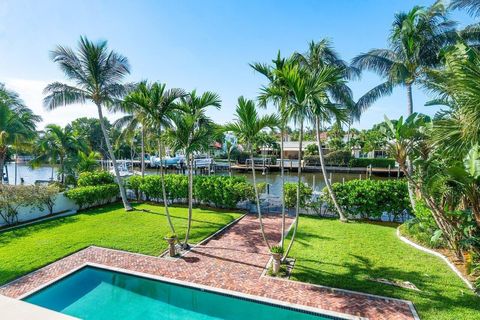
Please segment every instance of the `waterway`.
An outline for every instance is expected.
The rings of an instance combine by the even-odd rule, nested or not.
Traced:
[[[20,184],[23,180],[23,184],[33,184],[38,180],[50,180],[53,176],[55,180],[57,176],[57,168],[48,166],[43,166],[33,169],[24,164],[17,164],[16,178],[17,176],[16,184]],[[281,192],[281,176],[279,171],[267,172],[263,175],[261,171],[257,171],[256,176],[258,182],[267,182],[270,186],[270,194],[273,196],[280,196]],[[325,185],[322,173],[318,172],[319,173],[302,173],[302,181],[317,191],[321,191]],[[366,178],[365,174],[339,173],[329,173],[329,178],[331,177],[332,182],[339,182],[362,178]],[[9,184],[15,184],[15,167],[14,163],[8,163],[7,167],[9,175]],[[286,182],[297,182],[297,176],[296,172],[285,172],[285,178]],[[251,172],[233,172],[233,175],[245,177],[248,181],[252,181],[252,176]],[[147,169],[145,174],[156,174],[159,172],[154,169]],[[219,175],[228,175],[228,172],[218,172]],[[378,177],[372,176],[373,179],[378,179]]]

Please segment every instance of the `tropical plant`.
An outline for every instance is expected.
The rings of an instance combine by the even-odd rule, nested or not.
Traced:
[[[36,199],[35,186],[26,186],[22,185],[18,186],[10,185],[0,185],[0,218],[2,218],[7,225],[10,225],[18,223],[18,212],[20,207],[29,206],[36,203]]]
[[[78,173],[89,172],[95,171],[98,167],[98,160],[101,159],[101,154],[98,152],[91,151],[87,153],[82,151],[79,151],[77,157],[76,169]]]
[[[90,101],[97,107],[98,115],[103,135],[114,169],[118,186],[124,207],[128,211],[133,209],[129,203],[126,194],[119,172],[116,160],[103,119],[103,107],[112,108],[127,92],[129,87],[121,83],[130,70],[127,58],[115,52],[108,50],[106,41],[94,43],[82,36],[79,41],[77,52],[67,47],[59,46],[51,53],[52,60],[57,63],[68,79],[72,81],[73,85],[56,82],[49,84],[44,91],[47,96],[43,99],[45,106],[51,110],[58,107]]]
[[[188,244],[191,227],[193,204],[193,185],[194,153],[206,151],[212,141],[212,137],[214,130],[213,122],[206,116],[205,111],[210,107],[220,108],[221,101],[218,95],[212,92],[205,92],[201,95],[197,95],[195,90],[181,98],[180,106],[181,114],[177,114],[174,118],[174,126],[167,131],[167,140],[174,151],[183,151],[188,163],[188,213],[187,230],[183,246],[188,248]]]
[[[250,153],[250,157],[255,198],[259,220],[262,236],[268,248],[271,248],[270,244],[265,234],[260,205],[259,194],[257,187],[256,178],[253,147],[259,134],[266,129],[273,129],[279,125],[279,118],[273,115],[260,116],[256,109],[255,103],[251,100],[245,99],[243,96],[238,98],[238,101],[235,114],[235,121],[227,124],[225,129],[233,132]]]
[[[74,158],[78,155],[78,152],[86,149],[85,143],[78,137],[76,137],[70,127],[63,128],[57,125],[51,124],[45,127],[44,135],[40,136],[37,142],[36,157],[32,160],[30,164],[35,167],[47,161],[54,165],[58,162],[59,163],[60,183],[64,184],[66,174],[74,174],[72,172],[75,160]]]
[[[168,90],[165,84],[140,82],[134,90],[127,95],[123,101],[122,105],[126,110],[134,113],[127,122],[134,127],[141,125],[142,128],[151,126],[156,128],[156,132],[158,144],[158,150],[160,161],[160,172],[162,183],[162,192],[166,217],[172,233],[176,233],[168,209],[167,197],[164,180],[165,179],[164,168],[164,164],[162,159],[163,141],[163,134],[165,129],[171,127],[172,118],[178,110],[178,100],[186,95],[182,89],[173,88]],[[140,116],[138,119],[136,116]]]
[[[407,12],[396,13],[389,38],[389,49],[374,49],[359,55],[352,60],[352,65],[360,70],[371,70],[386,80],[372,89],[357,102],[359,110],[365,109],[374,101],[383,96],[390,94],[395,86],[405,86],[407,94],[407,114],[411,115],[413,111],[412,87],[420,82],[426,69],[438,66],[439,62],[439,54],[444,45],[450,43],[455,37],[454,27],[455,23],[448,19],[446,15],[447,11],[443,1],[437,1],[429,7],[416,6]]]
[[[33,113],[30,109],[25,106],[16,93],[9,90],[0,82],[0,184],[3,184],[3,170],[7,155],[7,154],[12,146],[18,147],[27,144],[35,138],[36,134],[36,124],[42,119]]]
[[[258,98],[259,104],[260,106],[265,107],[269,101],[274,103],[280,115],[278,126],[280,130],[280,170],[282,185],[282,199],[285,195],[283,187],[285,183],[284,154],[284,144],[288,121],[285,112],[288,95],[288,90],[283,82],[282,78],[279,76],[282,69],[287,62],[287,60],[281,57],[280,51],[279,51],[275,60],[272,61],[272,65],[257,63],[249,64],[253,69],[266,77],[269,82],[267,86],[262,87],[262,91]],[[282,210],[281,214],[282,218],[281,231],[281,237],[280,246],[284,248],[286,223],[285,216],[285,205],[282,201]]]

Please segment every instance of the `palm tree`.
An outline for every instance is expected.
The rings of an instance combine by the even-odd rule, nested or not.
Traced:
[[[374,49],[353,58],[352,65],[361,70],[371,70],[386,80],[371,90],[358,101],[359,110],[365,109],[380,97],[390,94],[395,86],[405,86],[407,93],[407,114],[411,115],[413,111],[412,87],[419,83],[426,69],[439,65],[439,53],[446,43],[450,43],[456,38],[454,30],[455,23],[447,19],[445,7],[441,0],[429,7],[416,6],[408,12],[396,13],[389,39],[390,49]]]
[[[313,117],[312,121],[316,132],[316,138],[318,151],[325,184],[328,190],[341,221],[345,222],[347,219],[342,209],[338,203],[330,181],[327,176],[326,168],[324,162],[324,156],[320,138],[320,125],[325,122],[331,122],[333,117],[338,125],[348,114],[348,126],[355,119],[359,119],[360,115],[359,105],[353,102],[353,95],[351,90],[346,83],[346,80],[351,80],[359,77],[360,71],[354,67],[349,66],[345,61],[341,59],[328,40],[324,39],[318,42],[310,42],[308,51],[304,54],[296,53],[294,56],[296,61],[306,68],[312,78],[322,78],[320,86],[323,86],[323,93],[320,87],[315,100],[314,98],[312,106],[313,110]]]
[[[202,152],[208,150],[209,145],[212,140],[212,136],[214,132],[214,125],[210,118],[206,116],[205,112],[208,107],[220,108],[221,101],[218,95],[212,92],[206,92],[198,96],[195,90],[181,99],[180,108],[182,113],[177,115],[174,119],[175,126],[168,131],[167,135],[170,146],[175,150],[183,150],[188,163],[188,216],[187,229],[183,246],[187,249],[191,227],[193,204],[193,156],[195,152]]]
[[[68,47],[58,46],[51,54],[52,60],[59,64],[61,70],[65,73],[66,77],[74,83],[73,85],[56,82],[49,84],[43,92],[47,95],[44,99],[44,105],[51,110],[61,106],[82,103],[89,101],[93,102],[97,108],[99,118],[103,135],[114,169],[122,200],[125,210],[129,211],[133,209],[128,201],[118,168],[116,160],[103,119],[103,107],[110,108],[118,103],[121,98],[127,93],[129,87],[120,83],[130,71],[127,58],[115,52],[108,50],[106,40],[94,44],[85,37],[80,37],[77,53]]]
[[[234,150],[236,150],[236,145],[234,145],[231,141],[227,140],[225,142],[225,146],[227,157],[228,164],[229,176],[232,177],[231,162],[231,155]]]
[[[286,59],[282,58],[279,50],[275,60],[272,61],[272,65],[257,63],[249,64],[253,69],[266,77],[269,82],[267,86],[262,87],[258,100],[261,107],[266,107],[268,102],[273,102],[275,106],[276,106],[280,116],[278,126],[280,130],[280,135],[281,139],[280,146],[280,169],[282,185],[282,199],[285,199],[285,192],[284,187],[285,183],[284,156],[284,147],[285,133],[288,121],[288,120],[285,116],[285,111],[288,95],[288,91],[279,74],[286,63],[288,63]],[[280,247],[284,248],[286,221],[285,201],[282,201],[281,218],[282,216],[281,231],[281,236]]]
[[[478,17],[480,14],[480,0],[452,0],[450,4],[450,8],[454,10],[457,9],[467,9],[467,11],[471,16]]]
[[[41,119],[40,117],[34,114],[30,109],[25,106],[16,93],[5,88],[4,84],[0,83],[0,174],[0,184],[3,184],[3,171],[8,151],[13,146],[15,146],[17,150],[20,146],[24,145],[33,140],[36,135],[36,125]]]
[[[304,125],[306,121],[314,121],[318,124],[318,118],[327,114],[325,110],[330,104],[328,101],[327,91],[332,85],[338,84],[338,79],[342,77],[341,71],[338,67],[328,66],[321,67],[317,72],[313,73],[304,66],[297,64],[286,65],[282,70],[281,75],[289,92],[286,113],[287,118],[293,120],[295,124],[299,124],[299,149],[298,153],[299,163],[297,174],[297,193],[296,216],[292,237],[283,258],[286,258],[294,242],[298,227],[300,206],[300,193],[302,174],[301,164],[303,151],[302,148]],[[343,212],[340,208],[339,213],[341,220],[346,220],[344,216],[342,217]],[[319,152],[322,151],[320,145]],[[327,171],[323,171],[325,176]],[[320,108],[321,104],[325,106]]]
[[[155,82],[150,84],[145,81],[138,84],[137,87],[126,96],[122,104],[124,110],[130,111],[135,113],[125,120],[134,126],[140,125],[144,128],[150,126],[156,129],[158,136],[158,143],[160,162],[160,171],[162,187],[162,191],[165,213],[172,233],[175,234],[175,230],[169,213],[167,196],[165,186],[163,160],[162,161],[163,138],[164,129],[171,125],[172,118],[178,110],[177,102],[187,94],[181,89],[174,88],[172,89],[167,89],[165,84]],[[142,145],[144,146],[144,137],[142,137]],[[142,146],[142,155],[145,149]],[[146,133],[143,130],[142,135]]]
[[[36,166],[42,164],[45,160],[49,160],[52,164],[59,163],[60,181],[63,185],[65,183],[66,163],[68,161],[72,162],[73,159],[69,159],[67,158],[78,154],[79,151],[86,151],[86,146],[83,141],[74,135],[70,127],[63,128],[54,124],[50,124],[45,127],[45,131],[43,136],[41,136],[37,142],[38,148],[38,155],[31,163],[32,166]]]
[[[253,183],[257,209],[262,236],[269,250],[271,247],[265,234],[260,205],[259,195],[256,182],[256,177],[254,161],[254,152],[253,147],[260,133],[268,128],[272,129],[278,126],[279,120],[277,116],[273,115],[260,116],[257,112],[255,104],[252,100],[248,100],[243,97],[239,97],[235,115],[235,121],[226,125],[226,130],[231,131],[235,134],[241,143],[245,144],[248,151],[250,153]]]
[[[125,99],[118,109],[128,114],[118,119],[114,122],[114,126],[120,130],[122,130],[122,132],[118,138],[123,139],[126,137],[133,137],[140,130],[141,156],[140,164],[141,168],[141,176],[144,177],[145,171],[145,139],[146,131],[150,129],[153,125],[151,116],[145,108],[132,101],[137,95],[137,91],[132,91]],[[138,89],[146,84],[141,84],[136,88]]]
[[[87,172],[91,172],[95,170],[98,166],[98,162],[101,158],[101,154],[99,152],[91,151],[87,153],[83,151],[78,152],[76,168],[78,172],[78,173]]]

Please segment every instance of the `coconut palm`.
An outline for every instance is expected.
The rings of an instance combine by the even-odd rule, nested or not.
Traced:
[[[195,152],[203,152],[207,150],[212,140],[215,128],[210,118],[206,116],[205,111],[210,107],[220,108],[221,101],[218,95],[212,92],[206,92],[199,96],[195,90],[182,98],[179,106],[182,112],[174,117],[174,127],[167,132],[167,138],[170,146],[174,151],[183,150],[188,164],[188,215],[187,228],[185,238],[183,245],[186,248],[190,247],[188,243],[191,229],[192,214],[193,208],[193,157]]]
[[[236,145],[234,145],[231,141],[227,140],[225,142],[225,149],[226,151],[228,164],[229,176],[232,177],[231,162],[231,155],[234,150],[236,150]]]
[[[468,13],[472,16],[478,17],[480,14],[480,0],[452,0],[450,4],[450,8],[453,9],[466,9]]]
[[[61,69],[72,84],[56,82],[49,84],[43,92],[47,95],[44,99],[44,104],[49,110],[72,104],[83,104],[88,101],[92,102],[97,108],[102,131],[111,161],[112,161],[117,182],[125,210],[132,210],[125,191],[118,169],[116,160],[103,119],[103,107],[112,108],[127,92],[129,88],[121,83],[130,70],[127,58],[115,52],[108,50],[106,41],[94,43],[84,37],[80,37],[77,52],[67,47],[59,46],[51,52],[51,58]]]
[[[396,14],[389,39],[390,49],[374,49],[353,58],[352,65],[360,70],[371,70],[386,80],[372,89],[357,102],[360,111],[364,110],[380,97],[391,94],[394,87],[399,86],[405,86],[407,94],[407,114],[411,115],[413,111],[412,87],[420,82],[426,69],[439,65],[439,53],[442,48],[456,38],[454,30],[455,24],[446,18],[446,9],[441,0],[428,7],[416,6],[407,13],[403,12]]]
[[[254,161],[254,145],[261,132],[267,129],[272,129],[278,126],[279,122],[279,118],[277,116],[273,115],[260,116],[257,112],[255,104],[252,100],[245,99],[244,97],[240,97],[239,96],[235,114],[235,121],[227,124],[225,128],[229,131],[233,132],[241,143],[245,145],[250,155],[254,191],[261,232],[264,240],[269,250],[271,247],[265,233],[260,205],[259,194],[256,182],[256,177]]]
[[[151,127],[152,131],[156,131],[158,142],[160,165],[160,172],[161,178],[163,199],[166,217],[172,233],[175,234],[175,230],[169,213],[167,196],[165,186],[163,161],[162,157],[163,143],[163,136],[164,130],[170,126],[175,113],[179,110],[177,104],[178,100],[187,94],[181,89],[173,88],[168,90],[165,84],[157,83],[148,83],[144,81],[137,85],[135,89],[130,92],[124,99],[120,107],[127,112],[134,112],[126,121],[133,127],[140,125],[144,128]],[[142,132],[144,137],[145,131]],[[144,142],[141,144],[144,146]]]
[[[0,184],[3,184],[3,170],[8,151],[13,145],[17,149],[22,146],[33,140],[36,135],[36,125],[41,119],[40,117],[34,114],[30,109],[25,106],[16,93],[9,90],[0,82],[0,174]]]

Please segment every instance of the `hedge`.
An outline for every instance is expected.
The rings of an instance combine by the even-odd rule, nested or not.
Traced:
[[[375,168],[388,168],[389,166],[394,169],[395,165],[395,160],[393,159],[379,158],[351,158],[349,162],[349,167],[367,167],[371,165]]]
[[[324,156],[324,161],[326,166],[337,166],[360,167],[367,167],[370,165],[377,168],[388,168],[389,165],[393,169],[395,166],[395,159],[375,158],[352,158],[349,152],[341,151],[333,151]],[[311,155],[303,157],[306,165],[313,166],[320,166],[320,161],[318,155]]]
[[[119,193],[119,189],[117,184],[104,184],[106,185],[87,186],[79,187],[71,189],[65,192],[65,196],[73,201],[82,209],[86,208],[90,206],[108,203],[113,197],[117,197]]]
[[[194,176],[193,197],[195,201],[218,207],[227,208],[235,208],[238,202],[253,199],[254,195],[253,186],[247,182],[245,178],[238,177],[216,176]],[[184,202],[188,197],[188,176],[177,174],[169,174],[164,176],[167,199],[172,202],[179,201]],[[151,175],[143,178],[143,180],[140,184],[139,189],[144,194],[147,199],[160,201],[163,200],[161,176],[155,175]],[[127,181],[127,186],[131,183]]]
[[[410,203],[408,194],[407,183],[403,180],[352,180],[345,183],[334,183],[332,186],[337,198],[339,204],[350,218],[366,218],[379,219],[384,212],[389,214],[392,221],[396,219],[398,216],[406,211],[411,212]],[[324,188],[322,194],[322,199],[328,204],[329,208],[334,208],[328,190]]]
[[[114,177],[110,172],[106,171],[96,171],[92,172],[85,172],[80,174],[78,180],[78,187],[105,185],[112,184],[116,183]]]
[[[296,207],[297,195],[297,189],[298,183],[294,182],[289,182],[284,184],[284,197],[285,207],[290,209]],[[307,185],[309,184],[301,183],[300,186],[300,208],[306,207],[307,203],[311,198],[312,194],[312,188]]]

